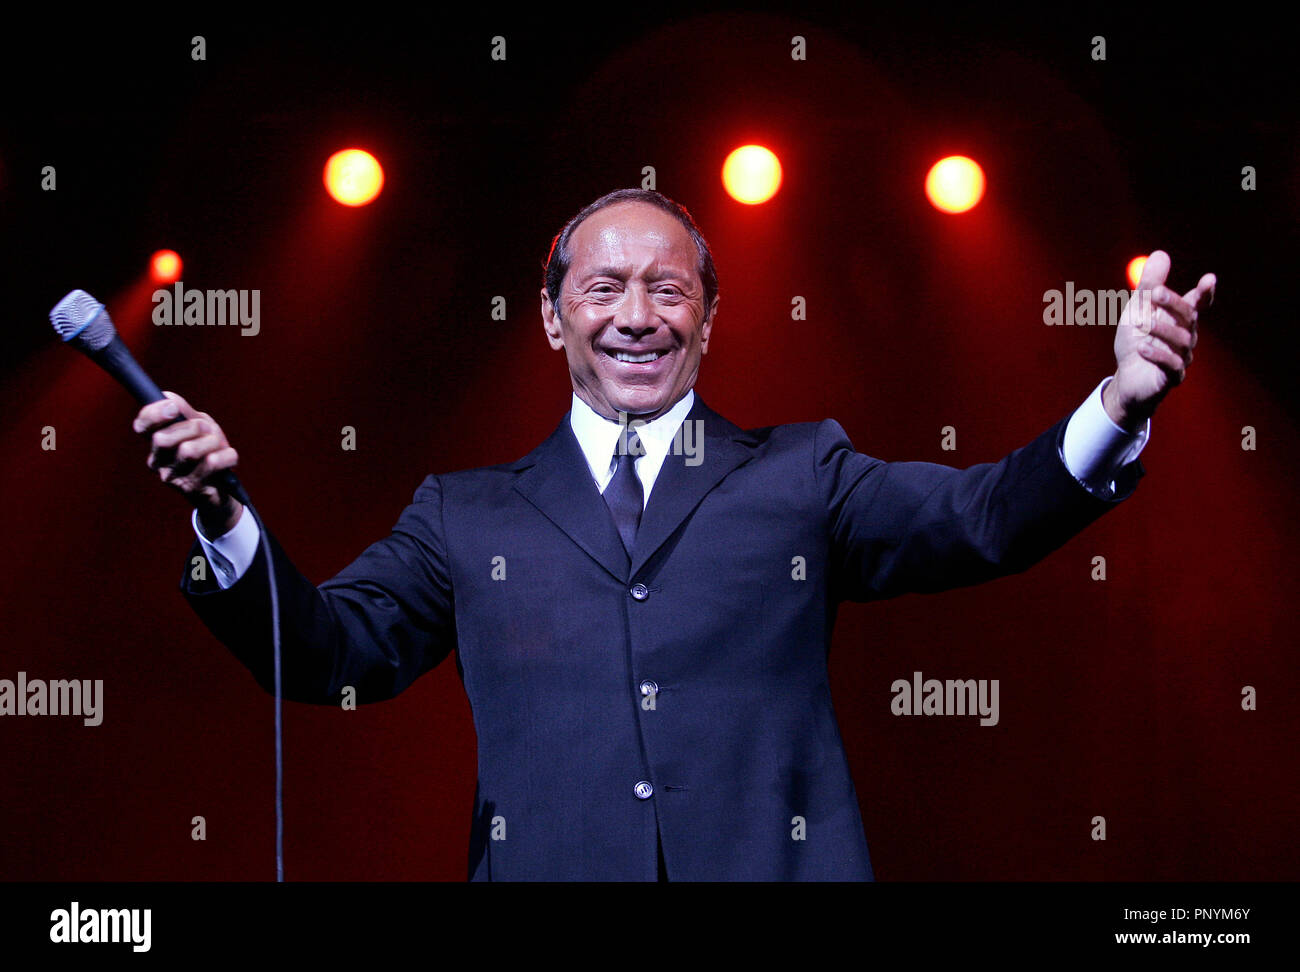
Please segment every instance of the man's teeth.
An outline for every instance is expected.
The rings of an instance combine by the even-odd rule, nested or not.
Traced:
[[[621,362],[632,363],[645,363],[655,360],[667,352],[650,352],[637,355],[624,352],[614,352],[612,356]]]

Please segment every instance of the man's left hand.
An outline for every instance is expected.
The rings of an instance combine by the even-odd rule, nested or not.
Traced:
[[[1139,432],[1169,390],[1183,381],[1197,342],[1198,314],[1212,304],[1217,278],[1207,272],[1195,288],[1181,297],[1164,285],[1172,263],[1167,253],[1156,249],[1146,260],[1136,292],[1127,304],[1118,324],[1114,347],[1117,364],[1115,376],[1103,392],[1103,405],[1110,418],[1119,426],[1132,433]]]

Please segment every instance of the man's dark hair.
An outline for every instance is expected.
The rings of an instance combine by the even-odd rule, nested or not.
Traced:
[[[704,311],[707,318],[718,290],[717,274],[709,246],[685,207],[657,191],[640,189],[621,189],[603,196],[586,206],[570,219],[553,240],[545,267],[544,284],[553,307],[558,315],[561,285],[571,263],[570,241],[572,234],[585,219],[602,209],[621,202],[641,202],[653,205],[675,217],[686,229],[694,241],[698,254],[697,268],[704,290]]]

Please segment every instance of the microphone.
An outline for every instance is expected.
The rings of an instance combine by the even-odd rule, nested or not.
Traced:
[[[118,335],[105,306],[83,290],[72,290],[50,312],[50,323],[65,343],[88,356],[129,391],[141,405],[165,400],[165,396],[134,358]],[[248,506],[249,502],[242,485],[230,469],[225,469],[214,474],[205,480]]]

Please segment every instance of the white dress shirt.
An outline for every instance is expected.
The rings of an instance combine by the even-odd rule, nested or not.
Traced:
[[[585,456],[599,492],[603,494],[616,469],[615,449],[622,428],[621,424],[605,418],[594,411],[574,393],[570,414],[570,425]],[[643,510],[677,432],[694,403],[695,397],[693,390],[688,390],[687,394],[667,412],[651,421],[629,425],[637,432],[646,453],[635,458],[634,467],[642,485],[643,497]]]
[[[1067,469],[1088,491],[1105,500],[1113,497],[1115,471],[1137,458],[1150,436],[1150,420],[1138,434],[1131,434],[1118,427],[1106,413],[1101,399],[1105,387],[1113,376],[1106,377],[1071,416],[1065,431],[1060,455]],[[593,480],[602,494],[612,478],[615,467],[614,451],[622,425],[597,414],[574,393],[569,422],[588,464]],[[252,516],[242,514],[233,529],[211,542],[200,532],[196,510],[192,515],[192,525],[221,588],[229,588],[245,573],[258,551],[260,533]],[[681,424],[695,401],[692,389],[665,414],[636,428],[646,454],[636,457],[634,467],[641,482],[646,503]]]

